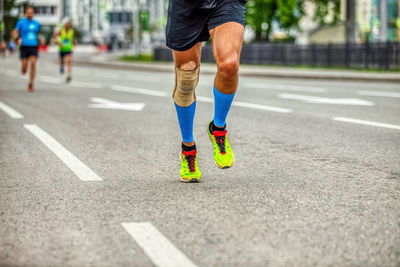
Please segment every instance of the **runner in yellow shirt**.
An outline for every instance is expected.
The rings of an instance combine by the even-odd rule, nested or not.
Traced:
[[[60,73],[64,75],[64,68],[65,62],[67,65],[67,77],[66,82],[70,82],[72,78],[72,54],[74,47],[76,43],[74,32],[71,25],[71,21],[66,17],[63,21],[63,25],[59,31],[55,35],[55,40],[59,47],[60,65]]]

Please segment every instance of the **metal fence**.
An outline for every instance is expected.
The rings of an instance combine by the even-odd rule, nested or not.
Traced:
[[[269,43],[244,45],[241,56],[241,63],[246,64],[250,64],[285,65],[289,66],[302,65],[325,67],[367,68],[388,69],[395,69],[400,68],[400,43],[394,43],[388,42],[386,43],[345,44],[309,45],[279,44],[271,44]],[[170,50],[166,48],[155,48],[155,60],[162,61],[173,61],[172,55]],[[202,48],[202,62],[214,62],[211,45],[207,45]]]

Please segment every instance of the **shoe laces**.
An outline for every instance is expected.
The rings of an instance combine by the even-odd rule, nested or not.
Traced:
[[[219,149],[222,155],[226,153],[225,143],[227,132],[228,131],[214,131],[213,134],[215,138],[218,145]]]
[[[185,158],[188,163],[188,166],[191,173],[195,172],[195,165],[196,153],[197,155],[196,150],[193,150],[188,152],[184,151],[182,153],[184,154]]]

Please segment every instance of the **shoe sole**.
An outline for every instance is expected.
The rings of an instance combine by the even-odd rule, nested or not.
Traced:
[[[214,162],[218,168],[219,167],[221,169],[228,169],[232,167],[233,167],[233,163],[232,164],[231,166],[219,166],[215,160],[214,158]],[[210,134],[209,129],[207,129],[207,132],[210,140],[213,146],[213,141],[211,136],[211,132]],[[233,155],[233,162],[235,161],[235,155]]]
[[[180,181],[187,183],[199,183],[201,179],[201,176],[199,179],[195,178],[193,178],[190,180],[183,179],[179,174],[179,177]],[[179,156],[182,161],[182,154],[180,151]]]

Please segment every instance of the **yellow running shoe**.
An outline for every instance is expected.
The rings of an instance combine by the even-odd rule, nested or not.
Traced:
[[[212,131],[212,126],[210,125],[214,122],[211,122],[208,127],[208,134],[213,145],[214,155],[214,160],[218,167],[222,168],[223,169],[232,167],[235,157],[227,137],[227,131]]]
[[[182,150],[180,153],[181,160],[180,179],[180,180],[184,182],[195,183],[200,181],[201,177],[201,173],[198,166],[197,159],[197,154],[196,150],[194,150],[187,152]]]

